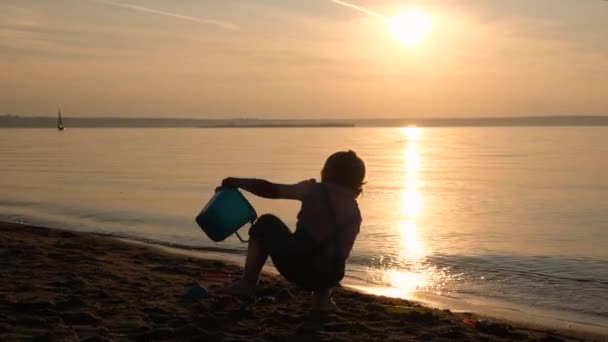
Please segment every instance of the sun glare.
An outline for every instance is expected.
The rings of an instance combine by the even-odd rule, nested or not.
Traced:
[[[430,18],[425,13],[415,9],[411,9],[405,11],[400,15],[390,21],[390,27],[397,39],[402,42],[409,45],[421,42],[428,34],[432,26]]]

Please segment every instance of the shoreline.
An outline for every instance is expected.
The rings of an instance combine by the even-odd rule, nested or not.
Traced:
[[[559,330],[564,329],[582,331],[602,334],[608,330],[608,324],[599,317],[595,316],[586,316],[575,313],[556,311],[536,307],[532,305],[526,306],[491,299],[481,296],[454,297],[448,294],[444,295],[426,292],[405,293],[387,285],[367,282],[361,279],[360,269],[350,269],[342,282],[342,286],[364,294],[409,300],[437,309],[446,309],[456,312],[469,312],[495,320],[513,322],[516,326],[521,324],[539,326],[549,329]],[[242,265],[244,258],[244,251],[222,247],[196,246],[171,243],[166,241],[146,238],[136,235],[125,235],[86,229],[82,230],[74,228],[53,228],[58,226],[49,229],[76,231],[101,237],[121,240],[131,244],[136,244],[160,249],[166,252],[202,259],[226,262],[237,265]],[[7,221],[17,224],[44,227],[52,227],[40,222]],[[278,275],[272,264],[266,264],[264,271],[272,274]]]
[[[93,233],[85,233],[0,222],[0,317],[0,340],[18,340],[36,336],[70,340],[93,338],[97,340],[130,339],[156,340],[179,339],[233,340],[258,338],[264,340],[270,339],[321,340],[327,339],[362,340],[392,339],[410,340],[541,340],[545,338],[556,340],[587,340],[608,341],[608,336],[590,332],[547,328],[492,319],[485,320],[476,315],[428,308],[412,301],[364,294],[344,288],[337,289],[334,296],[339,306],[338,311],[322,319],[308,316],[308,294],[288,284],[275,274],[263,273],[260,292],[266,295],[255,304],[246,304],[217,291],[240,275],[240,267],[227,262],[169,252],[169,248],[132,242]],[[183,295],[195,281],[209,289],[210,296],[198,302],[182,303]],[[401,313],[389,313],[391,307],[403,308]]]
[[[493,301],[480,297],[464,299],[424,292],[416,292],[410,295],[405,295],[397,289],[377,284],[371,284],[357,278],[353,278],[347,270],[346,276],[340,284],[345,288],[367,295],[400,299],[417,303],[429,308],[464,313],[472,313],[487,319],[510,322],[510,324],[540,327],[559,331],[563,329],[568,330],[601,334],[607,329],[602,325],[586,322],[580,315],[567,315],[549,310],[531,307],[516,306],[511,303]],[[163,251],[200,259],[219,261],[240,266],[244,261],[244,254],[240,253],[228,252],[220,248],[200,248],[177,245],[173,246],[167,243],[158,241],[151,242],[141,239],[117,238],[129,243],[157,248]],[[264,272],[274,275],[279,276],[278,272],[271,263],[264,266]],[[118,238],[110,234],[99,233],[100,236]]]

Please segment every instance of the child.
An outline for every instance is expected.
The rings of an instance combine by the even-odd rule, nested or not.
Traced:
[[[240,188],[261,197],[276,199],[289,199],[302,201],[294,234],[277,216],[267,214],[260,216],[249,231],[248,249],[243,277],[238,282],[227,289],[229,293],[240,296],[254,297],[260,273],[269,255],[280,273],[289,281],[303,288],[313,291],[312,310],[324,312],[335,310],[335,304],[331,298],[331,290],[344,278],[345,264],[360,228],[362,219],[356,199],[362,191],[365,175],[365,164],[352,150],[332,154],[327,160],[321,173],[321,184],[312,179],[291,185],[277,184],[257,179],[227,178],[222,181],[222,187]]]

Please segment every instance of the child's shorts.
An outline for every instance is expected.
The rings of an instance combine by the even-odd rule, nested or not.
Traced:
[[[309,252],[315,248],[313,241],[302,234],[292,233],[282,220],[273,215],[266,214],[259,217],[248,233],[250,238],[262,240],[269,253],[273,263],[281,275],[291,282],[306,289],[313,290],[319,290],[333,287],[341,280],[344,275],[344,269],[340,270],[334,275],[329,276],[321,274],[313,267],[313,258]]]

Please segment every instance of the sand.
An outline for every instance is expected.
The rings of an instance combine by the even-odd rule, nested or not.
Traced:
[[[276,275],[263,274],[258,300],[254,302],[240,300],[221,293],[220,288],[236,280],[241,272],[240,267],[219,261],[206,260],[170,253],[151,246],[133,244],[109,237],[0,222],[0,341],[25,340],[79,341],[142,340],[199,340],[203,341],[260,340],[314,341],[319,340],[372,341],[432,341],[472,340],[477,341],[557,341],[608,340],[608,337],[573,331],[552,331],[494,321],[480,321],[475,315],[430,309],[409,301],[366,295],[342,288],[336,289],[334,297],[339,306],[336,312],[326,315],[313,315],[308,310],[310,294],[287,283]],[[197,283],[208,289],[208,295],[200,300],[185,296],[190,288]],[[400,312],[391,314],[390,308],[396,306]]]

